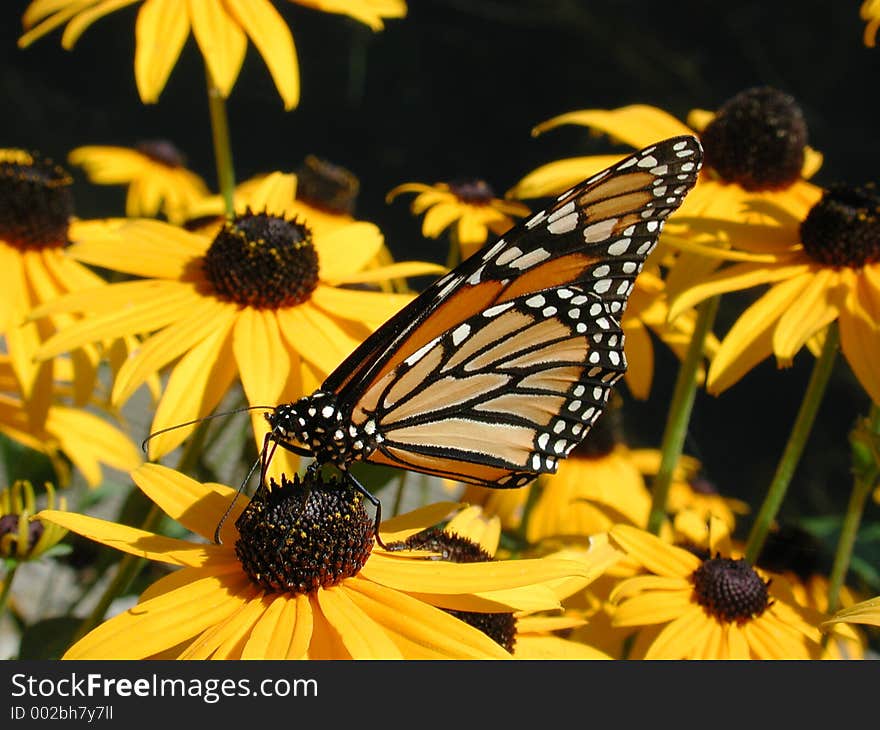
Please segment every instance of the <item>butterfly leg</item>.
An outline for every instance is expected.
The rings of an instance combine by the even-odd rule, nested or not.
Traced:
[[[375,521],[374,534],[377,544],[386,551],[393,551],[395,547],[389,547],[381,538],[379,531],[381,520],[381,501],[376,497],[352,474],[348,471],[343,471],[345,477],[359,493],[367,499],[375,507]]]

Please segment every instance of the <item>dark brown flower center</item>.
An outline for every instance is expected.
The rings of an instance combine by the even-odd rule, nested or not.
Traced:
[[[6,514],[0,517],[0,557],[8,557],[13,556],[17,553],[18,547],[20,516],[16,514]],[[44,525],[38,519],[29,522],[27,531],[28,539],[27,551],[32,550],[44,532]]]
[[[249,209],[246,213],[226,222],[215,238],[204,257],[204,272],[216,291],[220,296],[243,305],[260,309],[275,309],[296,305],[308,299],[318,282],[318,257],[313,245],[310,229],[305,225],[266,213],[252,213]]]
[[[792,96],[770,87],[760,87],[744,91],[733,97],[720,107],[714,119],[701,134],[705,163],[716,171],[724,181],[737,184],[749,191],[775,190],[788,187],[800,177],[804,162],[805,148],[808,141],[807,127],[802,111]]]
[[[464,179],[452,181],[449,184],[450,191],[461,201],[473,205],[488,205],[495,197],[492,187],[485,181],[481,179]]]
[[[734,559],[717,556],[703,562],[691,576],[696,600],[705,609],[707,613],[720,621],[742,623],[759,616],[769,607],[769,581],[765,582],[745,559]]]
[[[439,553],[443,560],[458,563],[487,562],[494,559],[477,544],[470,540],[456,534],[449,533],[439,528],[432,528],[416,534],[402,542],[392,543],[389,547],[430,550]],[[443,609],[448,613],[479,630],[509,652],[513,651],[516,638],[516,617],[511,613],[492,613]]]
[[[168,167],[176,168],[185,166],[186,162],[185,156],[174,144],[167,140],[145,140],[137,143],[136,149],[140,152],[152,160],[160,163]]]
[[[0,240],[21,249],[35,249],[66,246],[69,242],[68,237],[69,220],[73,212],[73,200],[70,187],[72,182],[70,174],[60,166],[36,153],[32,153],[17,149],[0,149]]]
[[[707,496],[715,496],[719,494],[715,484],[704,476],[698,475],[689,480],[689,485],[694,493]]]
[[[880,192],[873,183],[858,187],[832,185],[823,195],[821,199],[809,212],[800,227],[800,235],[805,252],[815,261],[825,266],[857,268],[880,261]]]
[[[351,172],[342,166],[336,165],[312,155],[308,155],[300,167],[296,170],[297,182],[296,198],[317,208],[326,210],[332,213],[353,215],[360,186],[358,178]]]
[[[280,486],[273,480],[268,488],[262,484],[236,522],[240,536],[235,545],[235,551],[245,572],[252,581],[268,591],[304,594],[335,585],[347,578],[357,574],[369,558],[373,545],[374,521],[367,513],[362,495],[350,484],[334,479],[324,482],[319,475],[309,471],[302,480],[297,474],[292,481],[283,476]]]

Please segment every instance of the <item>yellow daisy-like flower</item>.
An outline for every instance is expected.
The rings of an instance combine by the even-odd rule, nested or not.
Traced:
[[[24,13],[22,20],[25,31],[17,43],[23,48],[60,26],[66,24],[61,45],[69,51],[85,30],[99,18],[130,5],[140,4],[135,27],[135,80],[143,103],[156,103],[191,31],[200,50],[211,78],[223,97],[229,96],[242,67],[249,39],[258,50],[269,70],[286,109],[294,108],[299,101],[300,89],[298,60],[292,35],[284,19],[269,0],[77,0],[33,0]],[[374,31],[381,30],[383,19],[403,17],[406,13],[405,0],[293,0],[295,3],[321,11],[346,15],[370,26]]]
[[[37,559],[43,556],[49,551],[67,534],[67,530],[57,525],[33,517],[37,513],[35,493],[31,483],[25,480],[18,480],[10,487],[0,492],[0,558],[17,563]],[[50,483],[46,483],[47,509],[66,510],[66,501],[64,497],[56,498],[55,489]]]
[[[156,217],[161,212],[172,223],[179,224],[184,222],[193,203],[207,195],[209,190],[201,177],[186,168],[183,156],[170,142],[162,140],[140,142],[134,149],[114,146],[88,146],[78,147],[69,153],[68,160],[72,165],[82,166],[93,183],[104,185],[127,185],[126,215],[130,217]]]
[[[415,215],[425,214],[422,225],[422,234],[429,238],[437,238],[454,223],[450,263],[467,258],[486,243],[491,233],[499,237],[513,226],[514,217],[528,216],[530,209],[522,203],[496,198],[492,189],[485,180],[476,179],[430,185],[419,183],[406,183],[393,188],[385,198],[389,203],[400,193],[417,193],[410,206],[411,212]]]
[[[805,183],[810,194],[802,198],[779,199],[773,206],[760,199],[752,202],[764,212],[766,221],[743,226],[735,217],[698,218],[688,222],[695,236],[705,243],[707,256],[739,255],[741,260],[728,263],[704,280],[682,290],[671,301],[670,316],[714,295],[770,284],[769,289],[740,315],[721,342],[709,369],[706,389],[715,394],[727,389],[767,357],[774,354],[779,367],[787,367],[804,344],[814,349],[817,338],[822,337],[829,323],[839,323],[842,352],[860,382],[875,403],[880,403],[880,284],[880,194],[872,184],[857,188],[834,186],[826,191]],[[724,251],[714,251],[707,246],[714,241],[720,241]]]
[[[661,659],[817,659],[821,651],[818,613],[798,605],[781,576],[770,576],[748,564],[744,559],[732,557],[728,533],[720,521],[713,520],[710,529],[711,558],[702,559],[690,551],[672,545],[651,534],[627,525],[616,525],[610,532],[611,541],[644,567],[648,574],[623,580],[612,592],[610,599],[616,606],[613,617],[614,625],[640,628],[633,649],[633,658]]]
[[[342,285],[371,283],[394,277],[439,273],[441,266],[406,261],[381,268],[367,268],[384,244],[381,232],[372,223],[356,222],[318,235],[303,221],[284,218],[295,181],[291,175],[272,174],[255,189],[248,209],[226,223],[214,238],[149,219],[119,220],[95,224],[90,242],[71,247],[70,254],[83,262],[143,277],[62,298],[37,310],[33,316],[75,311],[89,315],[48,340],[40,350],[39,357],[48,358],[93,341],[136,333],[152,333],[118,370],[111,395],[113,404],[124,404],[147,377],[174,363],[151,425],[154,431],[207,415],[238,378],[251,405],[273,405],[294,400],[312,391],[369,333],[410,300],[411,296],[348,288]],[[157,459],[179,445],[191,427],[160,435],[150,442],[150,458]],[[296,471],[292,455],[277,450],[272,469],[288,473]],[[261,413],[252,413],[258,448],[269,427]]]
[[[878,28],[880,28],[880,0],[864,0],[860,8],[860,16],[867,24],[864,30],[864,44],[871,48],[875,47]]]
[[[374,520],[365,511],[362,496],[349,485],[322,481],[311,471],[303,482],[283,480],[269,491],[262,486],[247,506],[232,503],[234,490],[219,484],[201,484],[161,465],[147,464],[131,474],[139,488],[171,517],[201,537],[210,540],[222,515],[231,510],[221,532],[222,544],[209,544],[165,537],[86,516],[57,511],[43,511],[39,517],[122,551],[181,568],[148,587],[136,606],[106,621],[68,649],[65,659],[174,657],[182,659],[510,658],[510,654],[478,630],[450,615],[442,609],[484,612],[559,607],[550,585],[585,574],[583,562],[546,558],[457,565],[420,551],[387,552],[374,543]],[[384,522],[380,532],[384,544],[402,541],[443,519],[455,505],[448,503],[425,508]]]

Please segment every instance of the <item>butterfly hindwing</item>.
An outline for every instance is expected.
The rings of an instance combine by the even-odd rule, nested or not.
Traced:
[[[381,442],[367,460],[490,486],[514,488],[532,480],[537,473],[555,472],[558,464],[582,439],[604,407],[614,383],[625,371],[622,330],[599,296],[582,288],[565,286],[521,296],[486,309],[439,336],[397,366],[365,392],[351,420],[359,425],[371,418]]]

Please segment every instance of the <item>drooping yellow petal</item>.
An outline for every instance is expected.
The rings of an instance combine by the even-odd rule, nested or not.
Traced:
[[[278,402],[290,370],[291,364],[287,349],[283,343],[279,320],[274,310],[259,310],[247,307],[240,311],[236,319],[233,334],[233,349],[244,389],[250,403],[274,404]]]
[[[346,281],[348,276],[359,272],[368,266],[379,254],[384,244],[384,238],[380,230],[375,224],[360,221],[324,233],[314,241],[319,260],[319,274],[322,281],[332,284]]]
[[[593,130],[607,134],[611,139],[625,143],[635,148],[642,148],[660,140],[679,135],[693,134],[692,130],[673,116],[658,108],[645,105],[631,105],[610,110],[594,109],[570,112],[553,118],[536,126],[533,130],[533,137],[563,124],[575,124],[589,127]]]
[[[872,267],[868,266],[850,284],[850,292],[845,306],[840,313],[839,323],[842,351],[853,372],[874,402],[880,404],[880,359],[877,354],[880,343],[880,281],[875,281],[871,275]]]
[[[837,274],[834,270],[822,268],[815,270],[812,277],[796,299],[787,307],[780,317],[773,335],[773,349],[778,358],[784,362],[791,361],[795,355],[812,336],[837,318],[842,297]]]
[[[670,545],[654,535],[634,527],[620,524],[613,527],[610,532],[611,538],[630,556],[651,572],[661,576],[678,577],[690,575],[700,564],[699,558],[683,549]]]
[[[99,626],[70,648],[63,659],[143,659],[180,644],[221,621],[240,608],[246,600],[247,592],[251,584],[242,573],[208,577],[136,605]]]
[[[34,0],[26,9],[22,17],[23,28],[27,30],[18,40],[18,48],[26,48],[35,40],[49,33],[76,15],[86,10],[90,5],[94,5],[97,0]]]
[[[194,301],[186,312],[185,318],[166,327],[146,340],[138,351],[125,362],[118,372],[111,396],[112,402],[118,405],[126,402],[140,385],[149,377],[185,352],[193,348],[218,329],[228,325],[236,315],[235,306],[215,299],[204,297]]]
[[[146,531],[76,513],[53,510],[44,510],[38,513],[38,517],[113,548],[141,557],[173,565],[199,567],[212,560],[221,559],[225,554],[228,558],[228,551],[220,552],[221,548],[211,545],[202,545],[154,534]]]
[[[401,590],[455,595],[470,592],[497,591],[540,583],[555,579],[589,574],[587,568],[581,563],[571,560],[531,559],[481,563],[448,563],[440,561],[414,561],[410,559],[400,559],[379,553],[374,553],[361,570],[361,575],[377,583]]]
[[[230,509],[230,504],[235,496],[235,490],[217,483],[201,483],[163,465],[146,463],[131,472],[131,476],[136,485],[171,518],[193,532],[209,540],[213,540],[217,520]],[[234,523],[245,507],[243,501],[232,506],[221,536],[225,545],[232,545],[237,537],[237,531],[234,527]]]
[[[83,224],[77,227],[78,237],[67,251],[74,258],[85,263],[143,277],[171,279],[184,279],[191,276],[199,258],[205,253],[210,241],[203,237],[162,221],[146,219],[134,219],[129,221],[112,221],[90,226]],[[132,255],[132,251],[137,251],[137,256]]]
[[[754,286],[787,280],[806,274],[809,270],[809,265],[801,263],[788,266],[769,266],[757,263],[742,263],[729,266],[717,272],[699,284],[693,286],[673,298],[670,303],[668,318],[673,321],[687,310],[709,297],[729,292],[743,290]]]
[[[743,313],[723,339],[710,366],[707,379],[707,390],[713,394],[719,393],[734,384],[753,367],[771,353],[773,331],[779,318],[797,297],[810,279],[810,274],[806,273],[775,285]]]
[[[682,659],[690,657],[695,647],[699,647],[706,641],[711,630],[710,620],[705,615],[701,607],[693,605],[689,610],[663,628],[646,653],[645,659]]]
[[[313,364],[325,377],[343,361],[360,343],[341,327],[335,319],[308,301],[302,304],[277,310],[276,314],[285,341],[305,360]]]
[[[362,291],[319,285],[313,293],[310,301],[325,312],[347,320],[362,322],[373,330],[395,314],[413,299],[413,294],[392,294]]]
[[[569,158],[544,164],[525,176],[506,193],[507,197],[526,199],[557,195],[573,187],[582,181],[622,160],[623,155],[595,155]]]
[[[641,322],[634,318],[627,322],[624,316],[625,348],[625,353],[628,366],[625,376],[628,389],[633,396],[640,400],[646,400],[650,393],[654,367],[654,358],[653,343],[649,334]]]
[[[422,233],[425,237],[432,238],[437,238],[454,222],[462,215],[462,207],[460,203],[454,202],[443,202],[431,207],[426,213],[423,219],[422,229]]]
[[[241,654],[241,659],[258,659],[273,660],[286,659],[297,618],[295,598],[287,595],[265,595],[260,599],[264,609],[255,622]]]
[[[247,38],[237,21],[227,12],[223,3],[216,0],[185,0],[188,4],[188,10],[194,36],[202,53],[212,81],[224,98],[229,96],[241,69],[247,47]]]
[[[299,68],[293,37],[285,21],[271,3],[266,0],[223,0],[227,9],[245,31],[259,51],[271,74],[287,111],[298,105],[300,91]]]
[[[233,354],[231,333],[233,319],[225,322],[218,322],[217,329],[178,360],[171,372],[153,418],[152,427],[153,432],[208,416],[228,391],[238,372],[236,360]],[[180,427],[152,438],[149,447],[150,458],[155,460],[175,449],[197,427],[193,425]]]
[[[145,103],[155,103],[164,88],[171,71],[178,59],[189,34],[190,26],[187,5],[180,0],[146,0],[138,13],[135,28],[136,45],[134,66],[136,83],[141,99]]]
[[[406,658],[509,658],[509,653],[480,631],[432,606],[426,604],[398,591],[374,584],[359,577],[346,581],[345,586],[352,601],[377,621],[401,648]]]
[[[374,620],[349,597],[348,592],[344,585],[317,590],[317,600],[325,617],[339,634],[348,651],[354,659],[397,659],[402,658],[400,651],[386,633],[381,625]]]
[[[142,461],[142,456],[133,443],[106,419],[83,409],[54,406],[47,413],[45,429],[57,439],[62,449],[83,473],[91,486],[97,486],[101,481],[100,463],[126,471],[136,468]]]

